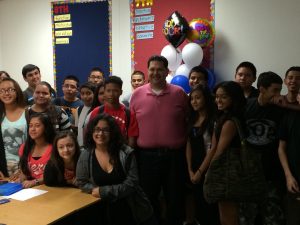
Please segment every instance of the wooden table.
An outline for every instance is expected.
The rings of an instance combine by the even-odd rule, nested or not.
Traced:
[[[75,212],[99,201],[98,199],[90,195],[91,194],[82,193],[80,189],[73,188],[57,187],[48,187],[44,185],[41,185],[34,188],[48,191],[48,192],[39,196],[30,199],[25,201],[12,200],[8,203],[0,205],[0,224],[15,225],[33,225],[50,224]]]

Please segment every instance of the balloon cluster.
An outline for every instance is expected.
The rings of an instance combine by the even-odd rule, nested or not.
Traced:
[[[191,42],[198,44],[202,47],[206,47],[213,44],[215,35],[214,29],[211,23],[207,20],[202,18],[198,18],[194,19],[188,23],[186,19],[177,11],[175,11],[167,18],[163,26],[163,33],[167,40],[171,44],[176,48],[181,45],[186,38]]]
[[[166,38],[170,44],[165,46],[161,51],[161,55],[165,57],[168,61],[168,67],[171,73],[167,78],[167,82],[180,86],[188,93],[191,91],[188,78],[190,70],[194,67],[200,65],[202,61],[203,57],[203,52],[202,48],[206,47],[213,44],[215,34],[213,27],[210,22],[205,19],[197,18],[199,19],[193,19],[189,24],[186,20],[177,10],[168,17],[164,24],[163,29],[163,33]],[[215,84],[215,77],[212,71],[208,70],[209,77],[208,82],[209,87],[213,88]],[[182,50],[182,51],[177,47],[183,43],[186,38],[191,42],[186,44]],[[183,59],[184,63],[185,64],[181,64]]]

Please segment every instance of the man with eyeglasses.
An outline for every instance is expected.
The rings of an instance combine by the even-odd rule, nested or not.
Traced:
[[[88,82],[90,82],[96,85],[97,85],[104,82],[104,74],[100,67],[96,67],[92,68],[92,69],[88,78]]]
[[[79,81],[77,77],[73,75],[69,75],[64,78],[64,79],[62,88],[64,96],[56,98],[53,102],[55,105],[60,106],[66,111],[69,117],[69,119],[72,125],[76,124],[74,118],[75,112],[78,107],[83,105],[83,102],[77,97],[78,93],[78,91]]]

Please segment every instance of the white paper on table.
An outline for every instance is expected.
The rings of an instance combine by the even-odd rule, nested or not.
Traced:
[[[26,189],[23,189],[11,195],[7,196],[4,197],[8,198],[15,199],[15,200],[24,201],[29,199],[43,194],[47,192],[48,191],[36,189],[30,188]]]

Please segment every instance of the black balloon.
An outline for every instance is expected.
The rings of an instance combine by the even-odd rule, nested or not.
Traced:
[[[163,33],[168,41],[176,48],[184,41],[187,35],[187,33],[189,30],[189,25],[185,18],[177,11],[175,11],[168,17],[164,24],[163,29]]]

